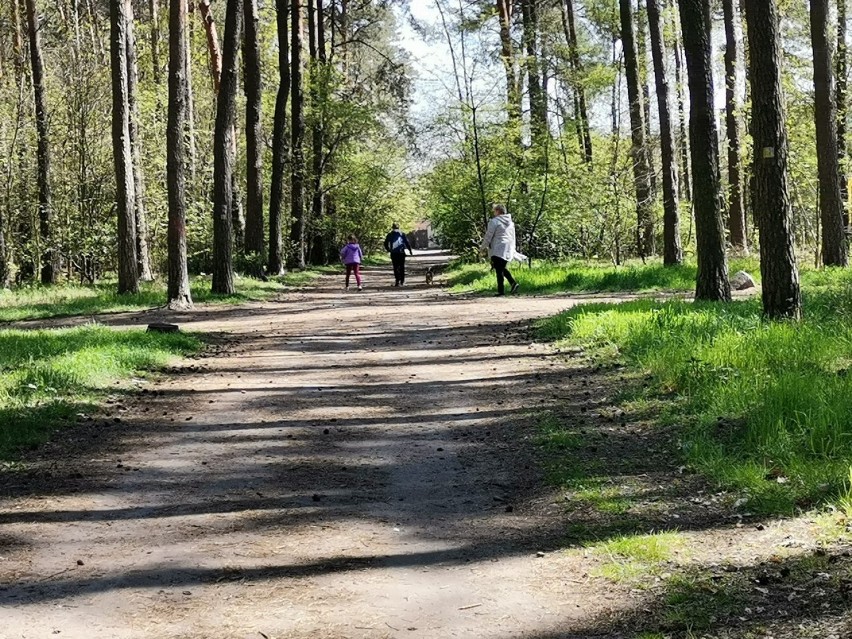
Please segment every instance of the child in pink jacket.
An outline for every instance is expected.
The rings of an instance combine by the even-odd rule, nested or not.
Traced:
[[[362,282],[360,272],[360,267],[363,257],[362,251],[357,239],[354,235],[349,235],[347,244],[340,250],[340,258],[346,269],[345,289],[349,290],[350,276],[354,273],[358,291],[362,291]]]

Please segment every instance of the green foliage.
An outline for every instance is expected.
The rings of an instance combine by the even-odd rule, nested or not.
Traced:
[[[802,324],[778,323],[761,320],[758,299],[722,304],[644,301],[580,306],[538,323],[539,334],[549,339],[566,339],[594,348],[603,357],[617,358],[652,374],[655,383],[649,393],[661,393],[670,397],[661,419],[682,426],[681,446],[684,457],[693,467],[726,486],[746,492],[748,510],[787,512],[832,498],[842,491],[852,460],[852,407],[848,402],[852,381],[848,371],[852,357],[852,273],[839,271],[804,272],[803,280],[808,316]]]
[[[95,324],[80,328],[36,331],[0,330],[0,413],[0,461],[9,461],[21,447],[33,446],[44,441],[57,427],[77,421],[82,414],[92,411],[107,389],[116,389],[116,384],[132,376],[165,366],[173,357],[197,351],[201,346],[199,339],[190,335],[149,333],[136,330],[112,330]]]
[[[597,555],[605,559],[600,571],[601,575],[616,582],[625,582],[640,583],[650,576],[659,575],[665,563],[670,561],[684,545],[684,538],[678,532],[661,532],[647,535],[628,535],[615,537],[602,542],[586,545],[594,550]]]

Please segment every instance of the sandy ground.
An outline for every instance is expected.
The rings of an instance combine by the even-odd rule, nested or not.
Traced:
[[[563,509],[552,507],[526,445],[532,414],[557,400],[550,387],[533,385],[536,376],[557,366],[548,349],[526,336],[527,319],[557,312],[573,302],[558,298],[458,298],[423,283],[422,268],[438,256],[426,255],[410,260],[409,286],[395,289],[387,269],[367,269],[364,292],[344,292],[339,278],[325,278],[314,288],[288,292],[275,302],[200,310],[177,318],[185,330],[229,334],[212,354],[186,365],[132,400],[115,400],[120,423],[100,429],[82,459],[54,463],[47,487],[7,486],[0,510],[1,637],[18,637],[532,637],[555,632],[571,619],[593,616],[605,602],[587,603],[587,580],[550,552],[558,545]],[[152,313],[109,318],[108,323],[130,325],[160,316]]]

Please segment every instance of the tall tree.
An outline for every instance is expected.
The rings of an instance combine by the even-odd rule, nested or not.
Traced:
[[[740,252],[747,253],[748,249],[746,233],[746,225],[742,183],[740,143],[739,108],[737,81],[738,43],[736,29],[737,14],[734,0],[722,0],[726,40],[724,61],[725,61],[726,99],[726,120],[728,163],[728,215],[730,242],[733,248]]]
[[[724,227],[721,208],[721,192],[718,150],[718,138],[714,108],[711,37],[712,29],[709,0],[680,0],[679,4],[690,94],[690,132],[698,269],[696,289],[696,299],[718,301],[730,301],[731,294],[725,249]]]
[[[186,31],[187,9],[187,0],[170,0],[169,13],[169,68],[168,79],[169,91],[167,137],[167,183],[169,208],[168,215],[168,307],[174,309],[187,309],[193,306],[187,268],[185,158],[186,145],[184,138],[187,116],[187,93],[185,71],[187,64],[187,35]]]
[[[310,92],[312,108],[312,175],[313,181],[311,195],[312,223],[314,230],[311,246],[311,262],[315,264],[326,263],[327,251],[323,226],[325,213],[323,183],[325,165],[324,148],[324,122],[325,102],[327,98],[325,88],[327,75],[326,61],[323,0],[309,0],[309,32],[314,34],[309,43],[310,66],[311,70]]]
[[[754,211],[759,231],[763,311],[768,317],[798,319],[801,315],[801,295],[792,228],[792,209],[788,186],[788,145],[782,88],[780,30],[776,0],[744,0],[750,61],[750,77],[752,104],[752,132],[754,148],[754,166],[753,171],[755,188]]]
[[[848,248],[843,219],[843,206],[838,158],[837,114],[836,107],[831,41],[829,37],[828,13],[829,5],[828,0],[810,0],[810,20],[813,55],[815,99],[815,117],[819,182],[819,205],[822,224],[822,262],[828,266],[848,266]]]
[[[676,265],[682,262],[682,251],[680,235],[677,162],[675,155],[674,137],[671,118],[670,103],[670,94],[666,70],[666,56],[659,0],[647,0],[647,11],[651,42],[658,107],[662,163],[663,202],[664,208],[663,232],[664,238],[664,265]]]
[[[506,97],[508,120],[513,127],[519,126],[522,110],[522,101],[520,85],[515,66],[515,54],[512,36],[512,22],[514,6],[513,0],[496,0],[498,16],[500,25],[501,58],[504,68],[506,79],[507,97]]]
[[[50,181],[50,151],[44,70],[40,31],[40,24],[35,0],[26,0],[26,7],[31,65],[35,107],[35,114],[37,133],[37,151],[39,206],[39,232],[41,248],[41,283],[52,284],[56,280],[55,256],[52,244],[53,240],[51,230],[53,216]]]
[[[159,85],[161,81],[160,44],[159,9],[159,0],[149,0],[149,6],[151,25],[150,38],[151,42],[150,47],[150,51],[154,83]]]
[[[573,0],[565,0],[560,3],[562,11],[562,23],[568,45],[576,103],[576,108],[585,161],[590,165],[593,160],[593,151],[585,89],[582,82],[583,65],[580,56],[576,28],[576,18]]]
[[[636,244],[640,256],[645,257],[654,253],[654,224],[652,210],[652,199],[645,124],[636,47],[634,36],[634,26],[632,0],[619,0],[622,45],[628,91],[632,144],[631,151],[637,207]]]
[[[120,294],[138,292],[138,268],[136,248],[136,226],[132,152],[130,140],[130,109],[128,95],[127,37],[128,20],[126,0],[110,0],[110,41],[112,81],[112,128],[113,150],[116,180],[116,205],[118,216],[118,290]]]
[[[291,127],[291,213],[292,221],[290,237],[291,243],[291,252],[288,259],[292,268],[304,268],[306,263],[306,225],[304,205],[305,162],[303,146],[305,129],[304,110],[304,99],[302,65],[302,17],[300,0],[291,0],[291,92],[292,96],[291,113],[292,122]]]
[[[222,74],[217,99],[216,120],[214,136],[213,251],[212,292],[222,294],[234,294],[233,251],[234,237],[233,226],[234,168],[235,158],[234,145],[236,98],[238,79],[238,56],[242,29],[243,7],[242,0],[228,0],[226,7],[225,28],[222,59]]]
[[[290,0],[276,0],[278,43],[279,81],[274,118],[272,148],[272,164],[269,217],[269,243],[268,270],[273,275],[279,275],[284,269],[284,253],[282,245],[282,209],[285,188],[284,181],[288,150],[286,125],[287,121],[287,106],[290,90],[290,55],[287,18],[289,13]]]
[[[126,6],[125,11],[127,18],[126,45],[127,49],[129,125],[129,137],[131,148],[132,170],[134,185],[134,202],[137,260],[139,276],[142,281],[152,281],[154,278],[152,274],[148,238],[148,229],[145,205],[145,191],[141,149],[141,137],[139,129],[139,121],[138,88],[139,80],[133,9],[131,0],[125,0]]]
[[[525,65],[530,105],[530,121],[532,137],[535,139],[547,132],[547,108],[546,89],[543,85],[541,71],[541,62],[538,51],[538,30],[539,26],[536,0],[521,0],[523,31],[523,40],[526,56]]]
[[[682,36],[680,32],[679,20],[675,18],[672,33],[672,47],[675,64],[675,88],[678,116],[678,151],[681,171],[679,184],[681,199],[692,202],[689,140],[687,129],[687,121],[684,91],[685,80],[683,67],[684,65],[682,45]],[[672,0],[672,9],[677,10],[676,0]]]
[[[844,226],[849,229],[848,200],[849,195],[846,162],[847,151],[846,134],[848,112],[847,101],[848,47],[846,42],[847,32],[847,0],[837,0],[837,40],[836,63],[837,88],[836,92],[837,114],[837,133],[838,155],[840,166],[841,189],[842,201],[844,209]]]
[[[258,13],[257,0],[244,0],[244,46],[243,50],[244,82],[246,101],[246,158],[247,164],[245,249],[247,254],[254,253],[258,258],[264,255],[264,224],[263,201],[263,146],[261,124],[262,83],[260,61],[260,46],[258,32]]]

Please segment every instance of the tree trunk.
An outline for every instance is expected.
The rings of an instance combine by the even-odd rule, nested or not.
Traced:
[[[186,148],[184,136],[187,124],[187,90],[184,73],[187,66],[187,0],[170,0],[169,13],[169,70],[168,79],[169,91],[167,137],[167,182],[169,207],[168,216],[168,305],[170,309],[181,310],[192,308],[192,302],[187,263],[186,224],[185,152]]]
[[[837,142],[837,119],[832,62],[831,41],[828,36],[828,0],[810,0],[810,17],[813,54],[815,103],[815,117],[819,182],[819,201],[822,230],[822,259],[825,266],[848,266],[848,249],[843,220],[843,205],[841,192]]]
[[[216,119],[214,136],[213,261],[212,292],[220,294],[234,294],[233,253],[233,199],[234,195],[233,180],[235,156],[234,147],[236,96],[238,80],[238,56],[242,27],[243,7],[242,0],[228,0],[226,8],[225,28],[222,59],[222,72],[217,100]]]
[[[311,82],[311,98],[313,115],[312,136],[312,174],[313,179],[312,192],[312,223],[314,230],[311,249],[311,263],[322,264],[326,262],[327,251],[325,239],[324,220],[323,174],[324,170],[324,103],[326,99],[325,82],[326,73],[325,64],[325,44],[319,36],[323,19],[323,0],[309,0],[309,14],[314,13],[315,28],[311,28],[311,32],[315,31],[317,35],[310,49],[312,75]],[[315,11],[310,10],[315,6]]]
[[[35,108],[37,135],[38,188],[39,192],[39,232],[41,255],[41,283],[46,284],[54,284],[56,277],[55,270],[55,256],[52,244],[52,208],[50,182],[50,156],[49,137],[44,78],[44,67],[41,48],[40,27],[35,0],[26,0],[26,6]]]
[[[846,43],[847,21],[847,0],[837,0],[837,41],[836,64],[837,88],[836,94],[837,112],[837,139],[842,201],[844,212],[844,227],[848,232],[849,226],[848,202],[849,194],[846,162],[847,148],[846,141],[847,105],[848,48]]]
[[[515,55],[511,32],[513,11],[513,0],[497,0],[497,9],[500,25],[501,58],[504,68],[506,80],[507,98],[507,109],[508,123],[513,130],[520,126],[522,106],[521,92],[515,68]]]
[[[582,76],[583,68],[579,53],[575,22],[575,13],[573,0],[565,0],[561,4],[563,28],[568,43],[573,79],[573,85],[576,101],[576,116],[578,120],[585,162],[590,165],[593,160],[593,151],[585,92],[582,82]]]
[[[634,35],[632,0],[619,0],[621,25],[621,35],[628,91],[632,143],[631,152],[637,204],[637,222],[636,241],[638,254],[643,258],[654,253],[654,229],[650,177],[650,169],[648,162],[647,141],[645,135],[645,126],[636,49]]]
[[[639,0],[639,6],[636,14],[637,28],[636,33],[637,55],[637,62],[639,71],[640,85],[642,92],[642,99],[645,129],[647,161],[649,169],[649,179],[651,187],[651,195],[652,201],[656,201],[656,195],[658,190],[653,148],[653,137],[651,128],[650,91],[648,80],[648,62],[646,40],[647,17],[641,5],[641,0]]]
[[[151,57],[153,76],[153,80],[156,85],[160,85],[161,79],[160,44],[159,9],[159,0],[149,0],[149,4],[151,23]]]
[[[263,170],[263,146],[261,124],[261,109],[262,83],[260,63],[260,48],[258,34],[258,15],[257,0],[244,0],[244,48],[243,59],[245,72],[244,79],[246,102],[246,149],[247,159],[246,212],[245,250],[247,254],[253,254],[259,259],[264,253],[264,225],[262,176]],[[260,265],[258,260],[255,275],[260,275]]]
[[[154,280],[152,272],[149,252],[147,219],[145,207],[145,190],[140,145],[138,93],[138,69],[133,10],[131,0],[125,0],[127,25],[126,37],[128,76],[129,138],[131,147],[132,171],[134,184],[135,204],[134,208],[138,270],[140,280],[146,282]]]
[[[682,263],[682,252],[679,223],[678,180],[670,106],[670,94],[666,72],[666,55],[658,0],[646,0],[657,96],[661,146],[664,217],[664,265],[674,265]]]
[[[132,152],[129,132],[130,112],[128,96],[127,33],[128,24],[127,5],[126,0],[110,0],[112,95],[113,99],[112,118],[112,129],[113,147],[116,181],[116,200],[118,219],[118,290],[120,294],[138,292],[138,264],[136,250],[136,226]]]
[[[291,211],[292,223],[290,236],[291,242],[291,251],[288,259],[291,267],[304,269],[306,257],[306,232],[304,199],[305,164],[303,146],[305,124],[303,111],[304,99],[302,80],[302,18],[299,0],[292,0],[291,9],[291,89],[292,96],[291,115],[292,120],[291,131]]]
[[[781,41],[776,0],[744,0],[750,58],[750,79],[752,94],[752,123],[754,150],[754,175],[755,189],[754,210],[759,231],[763,310],[767,317],[799,319],[801,315],[801,295],[792,228],[792,209],[788,188],[788,143],[784,113],[781,71]]]
[[[288,25],[287,20],[290,0],[276,0],[278,40],[279,84],[276,101],[272,147],[272,165],[269,220],[269,245],[268,268],[270,274],[277,275],[282,273],[284,266],[284,253],[282,245],[282,207],[284,196],[284,181],[288,150],[286,130],[287,110],[291,82],[290,73]]]
[[[185,142],[189,156],[188,165],[191,184],[195,184],[197,159],[197,148],[195,122],[196,119],[191,58],[191,46],[193,31],[193,12],[190,6],[187,6],[185,21],[190,25],[183,39],[185,50],[184,54],[185,66],[185,91],[186,95],[185,102]]]
[[[214,93],[219,95],[222,70],[222,56],[219,44],[217,28],[210,10],[210,0],[200,0],[198,7],[205,27],[205,33],[207,38],[210,69],[213,83]]]
[[[535,4],[536,0],[521,0],[523,28],[523,39],[526,56],[525,67],[527,72],[530,107],[530,118],[531,134],[534,141],[547,132],[547,107],[544,87],[542,85],[540,62],[537,49],[538,31],[537,13]]]
[[[679,183],[681,200],[692,202],[689,138],[687,132],[686,114],[684,88],[685,84],[684,79],[682,42],[679,21],[675,18],[673,32],[673,52],[675,63],[675,82],[678,117],[678,134],[679,142],[678,149],[681,172],[681,178]],[[677,9],[676,0],[672,0],[672,8]]]
[[[733,249],[741,253],[748,253],[745,215],[743,197],[740,151],[739,104],[737,92],[737,39],[735,27],[736,14],[734,0],[722,0],[726,38],[725,55],[726,105],[726,118],[728,161],[728,214],[730,241]]]
[[[690,98],[690,132],[698,270],[696,289],[696,300],[730,301],[731,295],[725,249],[724,227],[721,208],[721,191],[712,68],[710,4],[708,0],[680,0],[680,15],[686,59]]]

